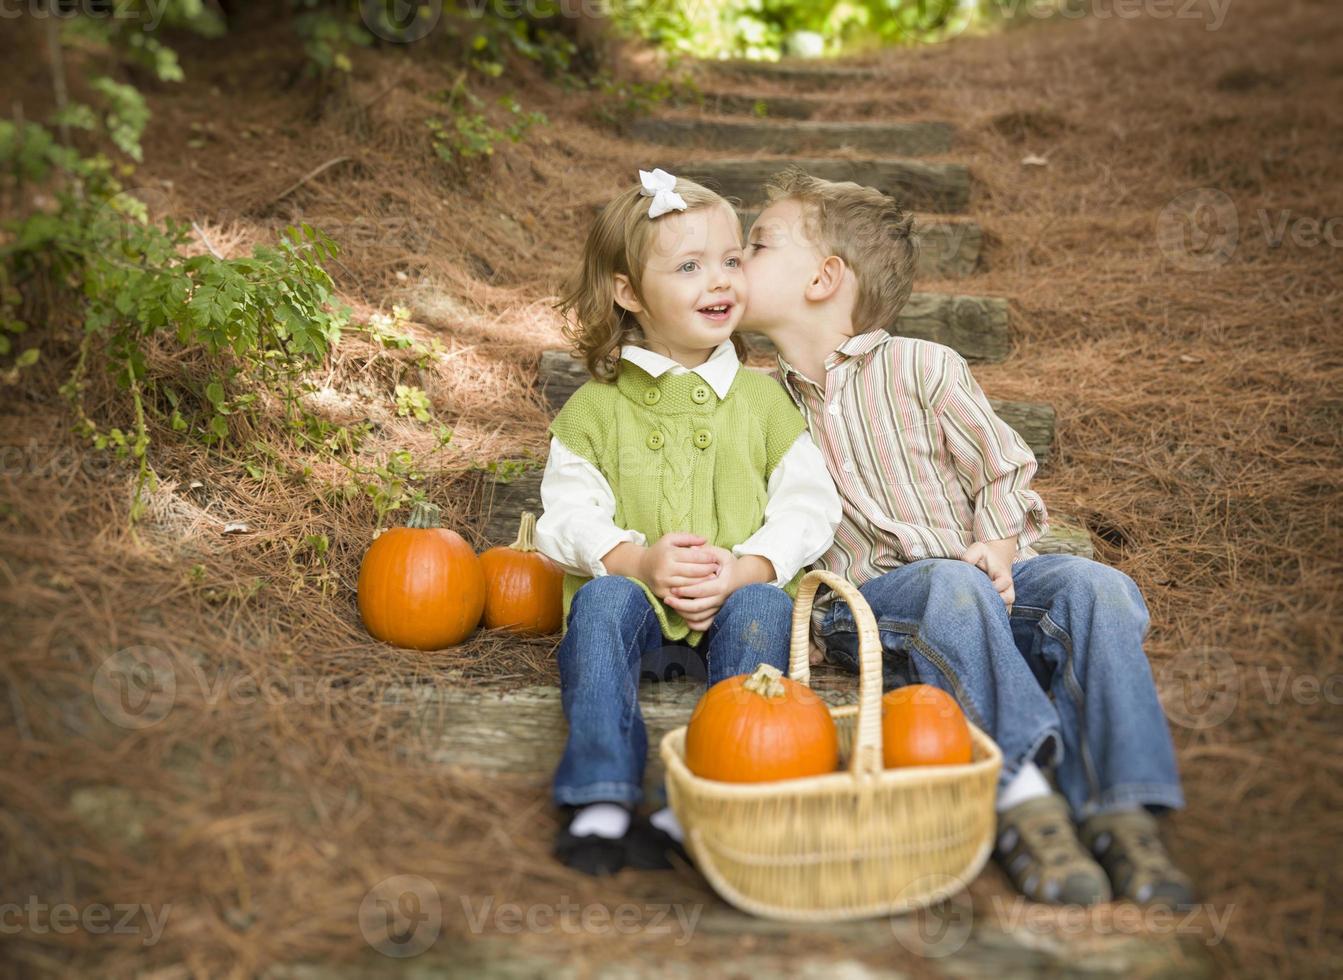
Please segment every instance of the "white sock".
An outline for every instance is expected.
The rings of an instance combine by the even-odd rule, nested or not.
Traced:
[[[629,827],[630,819],[629,811],[616,803],[595,803],[584,806],[576,812],[569,826],[569,831],[574,837],[594,835],[605,838],[614,839],[624,836]]]
[[[679,843],[683,843],[684,833],[675,815],[668,807],[664,807],[649,816],[649,823],[666,834]]]
[[[1041,770],[1032,762],[1028,761],[1022,765],[1017,773],[1003,790],[999,793],[996,804],[996,810],[1000,813],[1028,800],[1048,795],[1052,792],[1052,788]]]

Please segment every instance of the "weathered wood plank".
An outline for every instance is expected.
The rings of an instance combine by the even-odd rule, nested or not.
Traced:
[[[1042,909],[1042,918],[1029,914],[1035,908],[1015,896],[975,884],[976,899],[964,895],[926,912],[835,923],[798,923],[754,917],[715,899],[706,889],[702,900],[670,902],[616,900],[575,902],[562,895],[557,901],[519,904],[518,895],[484,893],[440,896],[442,918],[479,915],[482,935],[425,933],[435,940],[428,950],[413,957],[393,958],[368,949],[352,955],[353,962],[294,961],[267,966],[260,980],[484,980],[696,980],[707,976],[788,977],[792,980],[907,980],[912,976],[941,976],[978,980],[996,978],[1088,977],[1097,980],[1157,978],[1164,980],[1207,980],[1218,975],[1207,949],[1212,936],[1173,927],[1144,934],[1116,926],[1117,917],[1101,911],[1088,921]],[[580,932],[610,937],[600,958],[584,955],[568,936]],[[662,938],[659,947],[628,940],[630,932]],[[539,912],[524,931],[542,934],[519,939],[519,923]]]
[[[880,77],[878,69],[865,66],[822,64],[807,62],[776,62],[721,61],[709,63],[711,70],[720,75],[749,78],[787,83],[795,87],[815,89],[833,87],[839,85],[869,82]]]
[[[1033,545],[1034,549],[1041,554],[1065,554],[1094,559],[1094,545],[1089,531],[1080,521],[1071,515],[1049,512],[1049,527],[1045,535]]]
[[[649,118],[638,119],[627,127],[627,135],[638,140],[676,146],[690,145],[743,152],[764,151],[791,154],[812,150],[830,150],[848,147],[865,152],[912,156],[945,153],[951,148],[954,130],[950,124],[937,122],[886,123],[880,122],[796,122],[786,125],[767,120],[725,120],[694,118]]]
[[[969,201],[970,177],[968,168],[958,163],[931,163],[894,159],[837,159],[797,157],[793,158],[733,158],[714,160],[654,162],[670,172],[696,180],[746,204],[759,203],[762,198],[761,190],[766,179],[788,166],[795,166],[820,178],[836,181],[853,181],[895,196],[912,209],[943,213],[964,211]]]
[[[826,103],[812,98],[777,95],[749,94],[734,92],[706,93],[702,107],[708,111],[726,115],[742,115],[765,119],[781,119],[802,120],[809,119],[824,108]]]
[[[990,399],[995,412],[1022,436],[1039,460],[1044,461],[1054,440],[1055,412],[1049,404]],[[579,386],[589,378],[583,362],[565,350],[550,350],[542,353],[538,369],[538,382],[553,410],[557,411]]]
[[[481,531],[487,546],[510,543],[516,539],[519,516],[525,509],[537,514],[542,512],[540,497],[541,470],[536,469],[527,472],[508,484],[495,484],[481,506]],[[1039,553],[1070,554],[1090,558],[1094,557],[1094,546],[1089,532],[1075,518],[1051,512],[1049,516],[1049,527],[1045,535],[1033,546]]]
[[[920,248],[915,280],[965,277],[974,273],[978,268],[983,244],[983,231],[979,224],[971,220],[950,220],[921,215],[915,215],[915,237],[919,240]],[[744,231],[748,233],[759,214],[759,210],[752,208],[739,209]]]
[[[430,761],[508,775],[540,785],[548,784],[562,753],[568,733],[557,686],[512,687],[503,682],[485,687],[462,688],[410,685],[387,689],[383,705],[398,729],[420,735],[407,749]],[[705,687],[705,675],[697,654],[685,647],[672,647],[669,657],[679,656],[689,667],[684,680],[659,681],[646,674],[640,689],[640,704],[647,731],[649,750],[644,786],[651,799],[658,791],[665,772],[656,747],[665,733],[686,723]],[[817,684],[818,693],[831,705],[856,703],[856,685],[823,689]],[[656,654],[645,660],[650,667]]]
[[[936,342],[951,348],[970,361],[995,362],[1004,360],[1010,351],[1009,308],[1007,301],[1000,298],[968,296],[940,293],[913,292],[889,331],[897,335]],[[765,338],[751,335],[747,342],[753,352],[772,354],[775,348]]]
[[[920,242],[920,250],[915,280],[965,277],[974,273],[979,266],[983,244],[983,230],[977,222],[971,220],[943,219],[930,216],[916,215],[915,233]],[[744,233],[748,233],[759,214],[758,208],[742,208],[737,210],[741,219]],[[599,202],[591,205],[593,215],[599,214],[605,205]]]

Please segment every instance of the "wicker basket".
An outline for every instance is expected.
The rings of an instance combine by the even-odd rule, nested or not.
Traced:
[[[700,871],[722,897],[744,911],[770,918],[800,921],[833,921],[889,914],[924,907],[963,889],[978,873],[989,856],[995,825],[994,796],[1002,759],[994,742],[972,725],[973,760],[967,765],[883,769],[881,728],[881,644],[872,612],[853,585],[827,571],[812,571],[802,579],[795,605],[790,656],[790,677],[809,685],[809,633],[812,602],[819,584],[827,584],[846,600],[858,625],[861,674],[858,705],[831,709],[839,734],[843,768],[833,774],[767,783],[728,783],[698,778],[684,763],[685,726],[670,731],[661,741],[669,803],[684,830],[686,846]]]

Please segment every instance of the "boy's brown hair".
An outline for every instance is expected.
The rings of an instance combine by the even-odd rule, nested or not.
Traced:
[[[563,333],[584,359],[591,376],[600,381],[614,381],[620,347],[626,344],[641,344],[644,334],[635,316],[616,303],[614,278],[618,273],[627,276],[636,295],[642,302],[641,281],[657,222],[682,212],[673,211],[653,219],[647,216],[651,199],[643,195],[638,183],[624,190],[605,206],[589,230],[581,261],[565,281],[557,308],[567,318]],[[737,219],[730,203],[719,194],[692,181],[677,178],[674,191],[686,202],[688,212],[709,207],[725,207]],[[736,332],[731,338],[739,358],[745,360],[745,343]]]
[[[853,182],[835,182],[816,178],[794,167],[771,176],[765,187],[769,203],[791,198],[802,205],[807,236],[825,252],[840,257],[853,270],[857,283],[857,296],[852,317],[855,334],[891,327],[911,292],[920,247],[914,232],[913,214],[891,196]]]

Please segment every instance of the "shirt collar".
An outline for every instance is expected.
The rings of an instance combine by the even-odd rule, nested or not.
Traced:
[[[740,365],[732,340],[728,339],[721,343],[704,363],[693,369],[688,369],[672,359],[656,352],[630,344],[623,345],[620,357],[641,368],[652,377],[656,378],[669,371],[675,374],[684,373],[689,370],[699,375],[714,391],[720,400],[726,397]]]
[[[827,372],[849,360],[857,358],[873,351],[880,345],[893,339],[893,335],[881,329],[874,329],[850,337],[830,354],[826,357],[824,365]],[[791,386],[793,376],[806,378],[784,359],[781,354],[777,357],[781,376]]]

